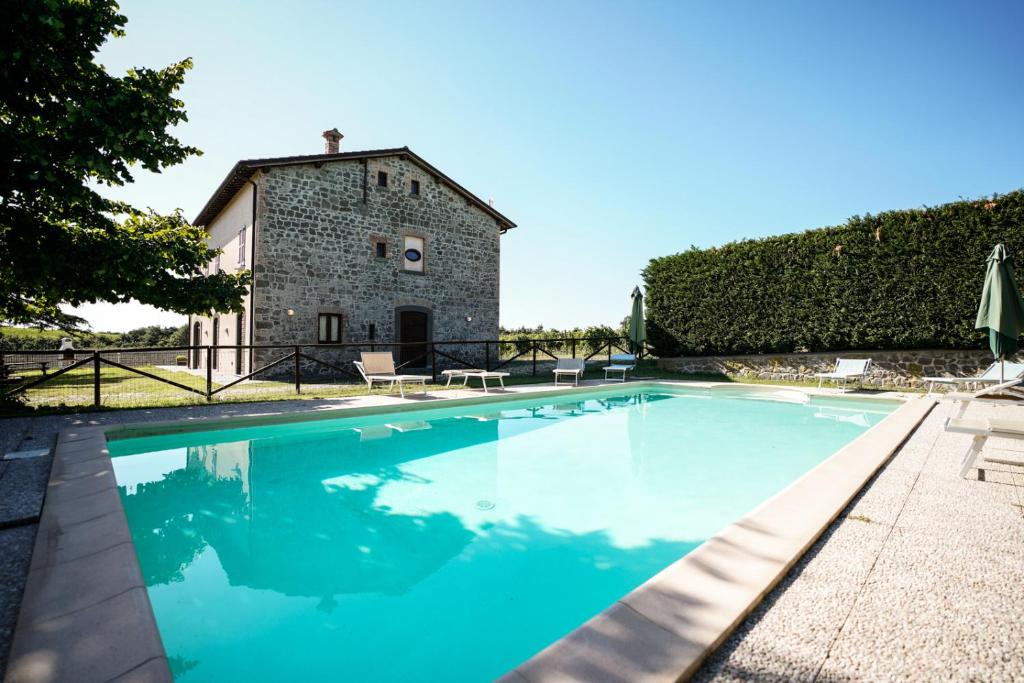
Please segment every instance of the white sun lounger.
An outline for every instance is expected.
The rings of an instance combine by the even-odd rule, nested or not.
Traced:
[[[467,384],[469,376],[476,373],[486,372],[484,370],[475,368],[462,368],[458,369],[447,369],[442,371],[442,376],[447,378],[445,387],[450,386],[453,378],[463,378],[463,386]]]
[[[1024,440],[1024,421],[992,418],[983,419],[951,418],[946,421],[945,432],[968,434],[974,437],[969,448],[963,457],[959,474],[962,479],[972,468],[990,436],[1018,440]],[[1019,461],[1007,461],[991,458],[986,459],[995,462],[1005,462],[1020,465]]]
[[[621,381],[625,383],[626,375],[629,371],[634,371],[636,366],[636,355],[632,354],[615,354],[611,356],[611,365],[604,367],[605,379],[608,382],[610,373],[621,373]]]
[[[555,376],[555,385],[557,386],[561,376],[565,375],[573,377],[574,386],[578,386],[578,382],[585,371],[585,359],[581,358],[559,358],[556,363],[556,366],[553,372]]]
[[[1004,365],[997,361],[993,363],[980,375],[973,377],[926,377],[922,379],[928,383],[928,394],[931,395],[936,385],[968,386],[985,384],[986,385],[998,384],[1005,381],[1024,377],[1024,364],[1018,363],[1008,363]]]
[[[952,392],[942,395],[941,399],[946,402],[950,402],[959,405],[952,414],[951,418],[962,418],[971,402],[983,402],[995,404],[1010,404],[1023,405],[1020,399],[1024,399],[1024,390],[1021,385],[1024,384],[1024,379],[1016,378],[996,385],[988,387],[973,393]]]
[[[828,380],[842,383],[842,390],[844,394],[849,380],[856,379],[862,382],[864,377],[867,373],[871,363],[871,359],[838,359],[835,366],[831,372],[823,373],[817,373],[813,375],[819,379],[819,383],[818,388],[820,389],[824,381]]]
[[[354,364],[368,385],[368,393],[372,392],[373,383],[389,383],[389,390],[393,390],[394,384],[398,384],[401,397],[404,398],[404,383],[414,384],[418,383],[422,385],[424,394],[426,391],[426,381],[428,377],[420,375],[396,374],[393,357],[390,352],[361,352],[361,361],[355,361]]]
[[[475,370],[477,371],[464,371],[464,386],[468,386],[468,379],[473,378],[480,379],[484,392],[488,393],[487,379],[497,379],[502,390],[505,391],[504,378],[509,377],[511,373],[505,372]]]

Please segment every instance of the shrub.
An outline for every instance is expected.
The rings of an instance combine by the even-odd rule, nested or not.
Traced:
[[[850,219],[845,225],[688,251],[651,260],[644,272],[649,339],[659,355],[705,355],[872,349],[945,348],[983,348],[988,336],[973,329],[986,266],[986,259],[995,244],[1002,241],[1018,259],[1024,248],[1024,189],[1004,195],[913,210],[900,210]]]

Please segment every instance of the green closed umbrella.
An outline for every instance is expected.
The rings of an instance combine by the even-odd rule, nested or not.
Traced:
[[[1024,330],[1024,305],[1013,272],[1012,257],[1002,244],[997,244],[988,258],[987,272],[976,322],[976,329],[988,329],[990,346],[995,358],[1005,362],[1005,357],[1016,352],[1018,348],[1018,338]]]
[[[640,353],[643,349],[647,339],[646,328],[643,305],[643,295],[639,287],[635,287],[631,295],[633,301],[629,325],[628,335],[630,342],[630,353]]]

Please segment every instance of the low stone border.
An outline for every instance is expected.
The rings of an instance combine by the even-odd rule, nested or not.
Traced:
[[[906,403],[879,423],[743,518],[728,527],[618,601],[614,605],[503,676],[500,683],[587,682],[671,682],[688,679],[712,651],[719,646],[813,544],[871,478],[916,429],[936,403],[930,398],[919,398]]]
[[[90,427],[62,432],[57,445],[5,679],[6,683],[121,681],[172,682],[172,678],[117,489],[103,428]]]
[[[541,391],[436,401],[202,422],[151,424],[141,427],[85,427],[60,433],[9,662],[5,683],[138,681],[171,682],[172,678],[119,495],[107,444],[107,432],[113,438],[162,433],[357,416],[383,412],[403,412],[532,398]],[[568,636],[550,646],[503,678],[508,681],[676,680],[691,674],[710,651],[717,646],[789,569],[922,420],[935,401],[920,398],[902,406],[880,423],[744,518],[724,530]],[[591,393],[597,386],[542,392],[546,396]],[[664,385],[668,382],[635,382],[631,387]],[[746,387],[755,391],[774,392],[780,387]],[[615,392],[622,384],[606,387]]]

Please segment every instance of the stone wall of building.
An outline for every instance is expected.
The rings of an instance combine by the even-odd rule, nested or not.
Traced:
[[[814,380],[814,373],[831,371],[837,358],[872,358],[871,370],[864,384],[913,388],[923,386],[922,378],[929,376],[976,376],[992,362],[992,354],[985,350],[905,350],[901,351],[859,351],[819,353],[676,357],[658,359],[658,367],[669,371],[690,374],[720,374],[739,379],[752,378],[795,381],[800,380]]]
[[[391,157],[366,160],[351,160],[267,169],[259,175],[259,216],[255,276],[255,344],[316,344],[318,314],[339,313],[344,316],[343,342],[370,342],[370,325],[374,325],[376,342],[397,341],[396,309],[415,306],[430,311],[432,338],[441,340],[498,338],[500,230],[495,219],[408,159]],[[403,237],[408,234],[424,240],[424,270],[421,274],[402,270]],[[352,352],[336,353],[338,363],[351,367]],[[380,259],[376,254],[375,241],[385,241],[388,255]],[[377,185],[378,170],[388,173],[388,187]],[[411,194],[412,180],[419,180],[419,196]],[[332,353],[324,349],[317,357],[330,358]],[[307,365],[311,372],[323,370],[323,366]]]

